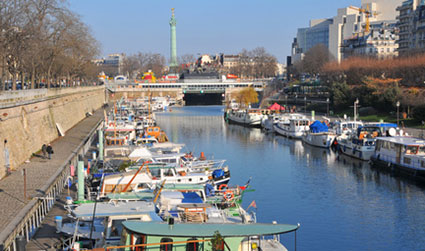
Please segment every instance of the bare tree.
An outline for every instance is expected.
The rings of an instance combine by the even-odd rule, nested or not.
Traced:
[[[298,69],[296,69],[300,72],[308,73],[314,75],[315,75],[321,72],[323,66],[327,63],[332,60],[332,56],[326,46],[322,44],[318,44],[306,52],[303,59],[301,63],[297,65]]]

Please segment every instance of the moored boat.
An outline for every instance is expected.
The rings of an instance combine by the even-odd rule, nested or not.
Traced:
[[[372,163],[376,166],[378,166],[392,172],[396,172],[406,174],[418,179],[425,180],[425,140],[410,137],[400,136],[395,137],[381,137],[377,138],[375,153],[371,158]]]
[[[305,143],[315,146],[325,148],[330,148],[330,147],[335,139],[336,135],[335,133],[330,132],[328,127],[325,122],[315,121],[314,123],[309,126],[309,130],[305,132],[305,133],[302,138]]]
[[[306,116],[300,115],[291,115],[292,117],[288,119],[290,120],[281,121],[274,125],[274,131],[279,134],[290,138],[301,139],[304,134],[309,128],[310,120],[305,117]]]
[[[225,224],[198,224],[176,223],[171,219],[168,224],[164,223],[155,223],[136,221],[129,221],[123,222],[123,232],[121,245],[125,246],[126,248],[147,247],[151,250],[231,250],[249,251],[252,250],[265,250],[282,251],[287,250],[284,245],[280,242],[280,234],[289,233],[298,230],[299,225],[277,224],[263,224],[259,223],[247,224],[223,223]],[[121,248],[120,246],[108,248]],[[266,236],[271,238],[262,238]]]

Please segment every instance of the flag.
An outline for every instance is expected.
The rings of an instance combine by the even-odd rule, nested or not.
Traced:
[[[244,186],[239,186],[239,188],[243,191],[247,188],[251,180],[251,176]]]
[[[246,210],[247,210],[251,207],[256,208],[257,210],[257,206],[255,200],[253,200],[247,208]]]

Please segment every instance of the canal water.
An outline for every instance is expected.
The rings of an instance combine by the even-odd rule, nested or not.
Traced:
[[[192,107],[172,108],[171,112],[157,114],[157,121],[173,142],[185,143],[188,151],[198,154],[203,151],[207,157],[217,159],[226,159],[232,175],[230,183],[242,185],[252,176],[251,187],[256,190],[245,194],[243,205],[245,209],[254,199],[257,206],[257,222],[273,222],[292,224],[300,223],[301,227],[297,233],[297,250],[425,250],[425,187],[411,181],[393,176],[372,168],[365,162],[357,161],[348,157],[340,156],[330,151],[312,147],[299,141],[265,133],[258,129],[226,124],[223,119],[223,106],[205,106],[203,107]],[[294,233],[282,235],[281,242],[290,250],[294,250]]]

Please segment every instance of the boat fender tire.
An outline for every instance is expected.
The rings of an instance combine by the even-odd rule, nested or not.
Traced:
[[[224,197],[226,201],[230,201],[234,199],[234,195],[233,191],[229,190],[225,191],[225,192],[223,196]]]
[[[225,189],[227,190],[228,187],[227,184],[221,184],[218,188],[219,191],[221,191]]]

